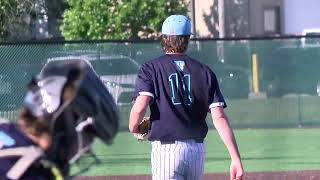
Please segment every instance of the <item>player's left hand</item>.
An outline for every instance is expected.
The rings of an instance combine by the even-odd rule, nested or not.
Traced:
[[[133,135],[138,141],[142,141],[147,140],[148,136],[148,134],[132,133],[134,134]]]
[[[139,122],[138,129],[138,133],[134,133],[133,136],[139,141],[147,140],[148,136],[148,132],[151,126],[150,118],[148,117],[144,117],[140,123]]]
[[[242,161],[233,161],[231,162],[230,171],[230,179],[233,180],[242,180],[243,178],[243,168],[241,162]]]

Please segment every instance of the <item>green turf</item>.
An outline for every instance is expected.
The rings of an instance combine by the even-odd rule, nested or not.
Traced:
[[[235,133],[241,153],[245,170],[247,172],[267,171],[302,170],[311,170],[320,169],[320,145],[319,141],[320,133],[320,129],[280,129],[274,130],[256,129],[248,130],[236,130]],[[150,174],[150,144],[146,142],[137,143],[129,133],[119,133],[112,146],[106,146],[98,141],[94,145],[94,150],[98,156],[103,162],[99,165],[91,165],[89,171],[82,174],[91,176],[104,175],[122,175],[145,174]],[[218,137],[216,131],[210,131],[206,139],[206,147],[207,151],[206,156],[205,172],[227,172],[229,168],[230,160],[226,150],[220,139]],[[72,170],[73,173],[79,170],[89,163],[89,158],[84,158],[79,165],[73,167]]]

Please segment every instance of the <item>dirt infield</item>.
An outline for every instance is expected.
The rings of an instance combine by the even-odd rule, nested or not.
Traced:
[[[264,172],[258,173],[260,172],[252,173],[246,173],[243,179],[246,180],[320,180],[320,171],[292,171],[288,172]],[[151,177],[148,175],[136,175],[134,176],[111,176],[89,177],[79,177],[75,179],[77,180],[151,180]],[[216,173],[212,174],[206,174],[204,178],[204,180],[229,180],[229,178],[228,174],[220,173]]]

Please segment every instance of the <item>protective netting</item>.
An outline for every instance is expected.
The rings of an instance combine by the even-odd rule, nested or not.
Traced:
[[[318,108],[320,104],[320,99],[317,93],[317,85],[320,81],[320,38],[312,38],[310,39],[278,39],[223,41],[207,40],[190,42],[188,54],[206,64],[213,69],[217,75],[220,86],[229,106],[226,110],[231,122],[234,127],[282,127],[297,126],[320,125],[320,112]],[[51,60],[64,60],[79,58],[88,60],[99,75],[115,99],[120,108],[122,120],[122,129],[127,130],[127,125],[133,88],[137,72],[141,64],[146,61],[162,54],[161,45],[157,42],[92,42],[70,43],[39,43],[0,45],[0,116],[14,120],[17,112],[22,102],[26,85],[32,77],[39,73],[44,64]]]

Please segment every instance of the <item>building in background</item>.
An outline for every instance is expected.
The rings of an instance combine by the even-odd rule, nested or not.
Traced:
[[[221,37],[218,32],[223,30],[224,37],[246,37],[269,36],[296,35],[305,35],[302,33],[320,29],[320,12],[318,9],[320,6],[320,0],[200,0],[184,0],[188,4],[189,12],[189,17],[192,19],[194,38],[216,38]],[[51,38],[58,39],[63,39],[59,27],[62,21],[62,15],[67,6],[64,0],[33,0],[37,3],[31,7],[32,13],[24,17],[25,24],[21,31],[12,32],[12,39],[46,39]],[[223,24],[219,23],[219,18],[221,18],[221,12],[219,16],[219,11],[223,12]],[[219,2],[224,4],[223,8],[219,7]]]
[[[189,17],[191,18],[193,27],[193,33],[195,37],[213,37],[214,35],[213,29],[214,31],[215,27],[214,26],[216,22],[217,24],[217,20],[213,14],[213,8],[217,0],[203,0],[199,1],[191,0],[186,0],[186,2],[189,6]]]
[[[249,0],[249,22],[250,36],[272,36],[279,35],[283,34],[284,30],[284,7],[283,0]]]
[[[249,12],[248,7],[248,0],[203,0],[199,1],[191,0],[186,0],[186,3],[189,4],[189,18],[190,16],[193,23],[194,29],[194,33],[196,38],[215,38],[219,37],[219,32],[221,28],[219,21],[219,6],[219,2],[224,2],[224,8],[220,11],[224,12],[223,17],[224,21],[223,26],[225,37],[244,37],[249,36],[248,15]]]
[[[320,6],[320,0],[239,0],[224,0],[224,20],[225,37],[246,37],[269,36],[296,35],[304,35],[303,31],[307,29],[320,29],[320,12],[318,9]],[[194,6],[192,6],[192,0],[185,0],[189,5],[190,12],[189,15],[194,23],[195,34],[197,38],[215,37],[219,37],[218,6],[218,2],[223,0],[208,0],[194,1]]]
[[[306,35],[302,33],[306,30],[320,29],[320,13],[318,8],[320,7],[320,0],[307,0],[303,1],[299,0],[267,0],[269,1],[261,0],[249,0],[249,16],[250,32],[251,36],[270,35]]]
[[[319,9],[320,5],[320,1],[318,0],[284,0],[284,7],[283,5],[284,11],[283,15],[284,17],[284,26],[283,30],[285,34],[303,35],[303,31],[314,29],[320,29],[320,13]]]

